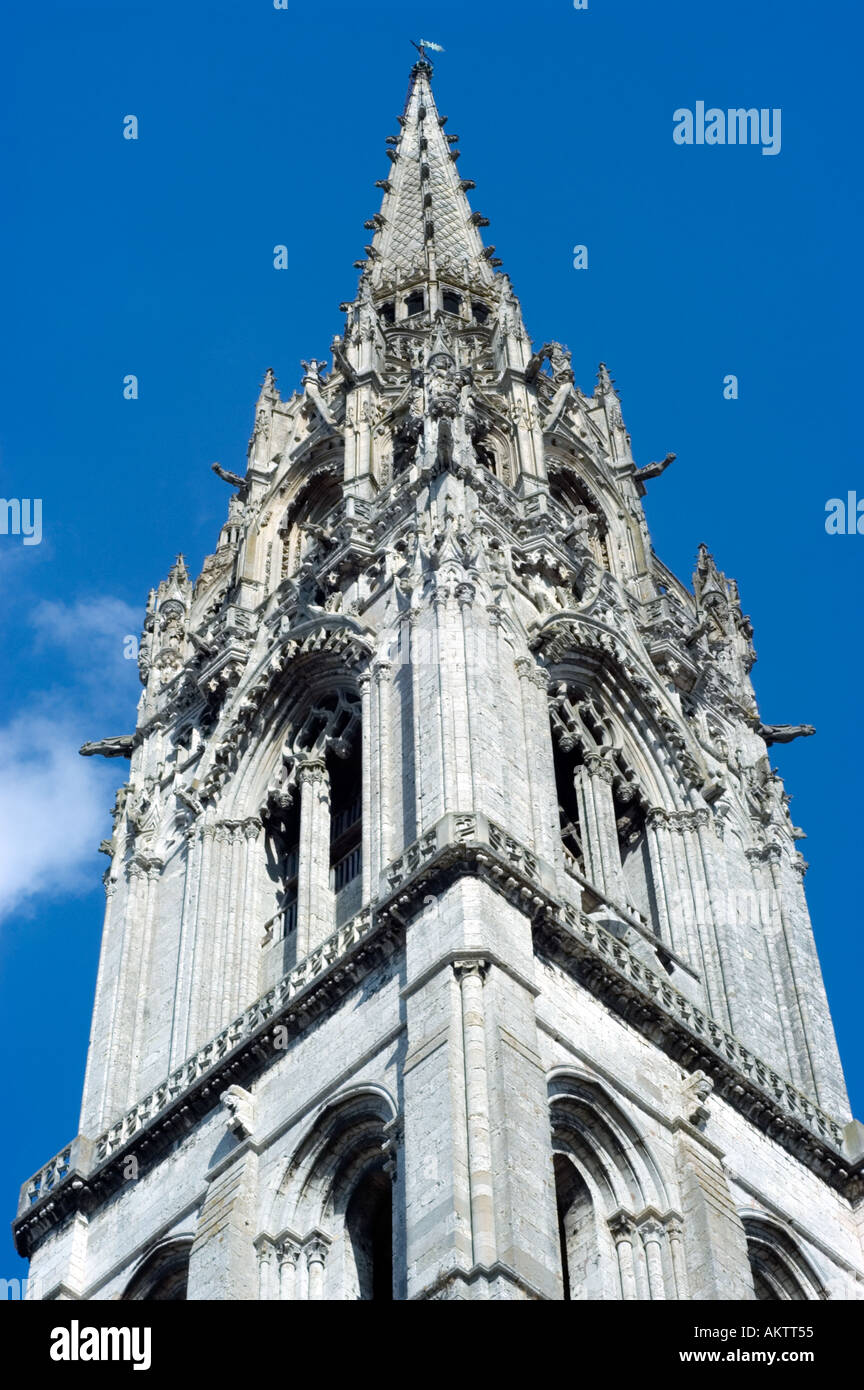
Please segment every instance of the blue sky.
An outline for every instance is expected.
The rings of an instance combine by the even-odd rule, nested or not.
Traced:
[[[700,540],[739,583],[760,658],[753,675],[765,722],[813,722],[818,736],[771,752],[793,795],[792,819],[807,830],[808,896],[855,1111],[864,1117],[864,1062],[858,1025],[862,955],[857,903],[858,825],[847,794],[860,744],[860,613],[864,536],[826,536],[825,501],[864,486],[854,407],[860,375],[860,11],[851,5],[787,3],[591,0],[585,12],[569,3],[298,5],[277,12],[271,3],[48,3],[7,12],[0,79],[7,216],[0,237],[5,327],[0,378],[0,494],[43,499],[43,543],[0,535],[2,686],[0,693],[0,948],[7,1132],[0,1156],[0,1192],[11,1220],[19,1184],[75,1133],[100,935],[105,858],[96,853],[125,764],[77,758],[83,740],[132,730],[140,687],[122,639],[139,631],[147,594],[182,549],[195,572],[215,541],[229,495],[209,464],[242,470],[258,384],[268,364],[288,394],[299,382],[301,357],[327,356],[367,233],[411,65],[410,37],[437,39],[435,94],[463,148],[460,168],[516,288],[534,340],[561,339],[571,348],[577,381],[590,393],[600,359],[616,377],[638,464],[676,452],[678,461],[651,487],[646,506],[658,554],[688,581]],[[782,108],[782,150],[675,145],[672,112],[702,100],[709,106]],[[739,400],[723,400],[723,376],[739,376]],[[122,399],[125,374],[139,376],[139,400]],[[124,115],[138,115],[139,140],[122,139]],[[273,270],[275,244],[288,246],[290,270]],[[588,246],[588,270],[572,269],[573,245]],[[17,1259],[5,1243],[0,1276],[17,1273]]]

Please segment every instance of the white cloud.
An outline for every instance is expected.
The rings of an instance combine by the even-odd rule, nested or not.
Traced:
[[[86,737],[96,737],[115,732],[131,732],[134,725],[135,706],[140,693],[136,661],[124,658],[124,639],[131,635],[137,638],[141,631],[143,612],[118,599],[104,597],[70,603],[43,601],[35,608],[32,619],[38,653],[52,654],[67,668],[63,682],[67,687],[69,676],[81,687],[74,707],[80,711],[83,696],[92,716],[102,720],[123,720],[123,730],[102,728]],[[49,666],[48,670],[54,680],[60,677],[57,667]]]
[[[29,911],[41,895],[87,891],[95,885],[100,863],[95,854],[100,840],[110,835],[112,792],[129,776],[127,760],[82,759],[77,751],[83,742],[134,730],[139,687],[136,662],[123,658],[124,637],[139,633],[143,614],[121,600],[107,597],[69,602],[42,601],[31,616],[35,652],[43,663],[44,685],[25,711],[0,728],[0,919],[20,910]]]
[[[6,916],[40,894],[83,891],[93,886],[93,853],[101,839],[110,833],[110,820],[105,812],[111,806],[105,783],[77,752],[80,741],[73,726],[45,713],[20,716],[0,730],[0,917]]]

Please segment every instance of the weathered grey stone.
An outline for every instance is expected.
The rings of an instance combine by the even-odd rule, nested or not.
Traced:
[[[327,364],[304,361],[301,389],[284,400],[268,370],[259,395],[245,473],[215,469],[233,490],[217,548],[193,584],[180,557],[148,602],[141,652],[142,695],[135,734],[85,745],[85,752],[130,756],[129,780],[116,799],[103,941],[79,1136],[24,1187],[16,1229],[20,1249],[32,1256],[33,1296],[49,1298],[656,1300],[863,1297],[861,1141],[848,1104],[804,897],[797,832],[765,746],[790,730],[760,722],[749,677],[754,651],[736,587],[700,547],[692,593],[654,557],[640,499],[673,457],[637,469],[612,378],[602,364],[592,396],[576,389],[567,349],[550,341],[534,353],[512,288],[481,239],[434,105],[428,62],[418,62],[357,294]]]

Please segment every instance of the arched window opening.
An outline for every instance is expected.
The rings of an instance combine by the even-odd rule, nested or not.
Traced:
[[[445,416],[439,419],[437,449],[437,461],[440,468],[444,469],[449,468],[452,462],[452,432],[450,422]]]
[[[557,739],[553,738],[554,765],[558,804],[560,832],[565,855],[581,873],[585,874],[585,860],[580,819],[579,801],[576,785],[577,768],[582,765],[582,752],[577,746],[565,751]]]
[[[575,1165],[561,1153],[553,1157],[564,1301],[571,1301],[603,1298],[603,1289],[600,1274],[601,1253],[594,1207],[589,1189]]]
[[[188,1274],[191,1240],[173,1243],[156,1251],[140,1268],[122,1296],[122,1301],[185,1301],[187,1297]]]
[[[416,423],[409,423],[406,417],[393,432],[392,441],[392,462],[393,476],[396,477],[405,472],[413,463],[416,457],[420,433]]]
[[[423,313],[425,306],[425,297],[423,292],[418,290],[413,292],[406,297],[405,302],[406,316],[410,317]]]
[[[283,542],[282,561],[282,579],[293,575],[315,548],[317,528],[326,528],[332,513],[342,500],[342,491],[340,483],[341,471],[334,462],[314,471],[287,510],[279,529]]]
[[[379,312],[382,320],[387,324],[395,324],[395,302],[388,302],[381,305]]]
[[[650,1261],[639,1233],[647,1219],[669,1209],[668,1194],[658,1166],[632,1121],[604,1088],[592,1079],[568,1074],[564,1070],[555,1072],[549,1080],[554,1176],[565,1300],[625,1300],[677,1296],[671,1252],[667,1246],[665,1229],[655,1233],[663,1248],[660,1261]]]
[[[444,290],[442,296],[442,306],[445,312],[455,315],[461,315],[462,307],[462,297],[454,291]]]
[[[630,906],[656,931],[658,922],[646,821],[645,807],[632,782],[625,776],[613,783],[613,801],[624,886],[627,892]]]
[[[339,925],[359,909],[362,885],[362,772],[361,741],[358,735],[354,740],[348,757],[343,759],[332,754],[328,756],[327,763],[330,779],[330,864],[331,886],[335,898],[336,916],[335,925]]]
[[[474,448],[478,462],[492,473],[497,475],[497,460],[495,452],[493,448],[487,444],[480,442],[475,442]]]
[[[275,910],[271,928],[274,939],[294,939],[297,929],[299,865],[300,817],[299,799],[295,798],[288,807],[269,810],[264,817],[266,864],[268,876],[274,888]]]
[[[572,470],[552,462],[549,466],[549,486],[551,498],[568,513],[576,530],[580,532],[592,552],[595,559],[604,569],[610,569],[606,539],[608,528],[606,519],[596,499],[588,488]]]
[[[791,1236],[777,1224],[755,1217],[745,1218],[743,1223],[747,1239],[748,1255],[756,1299],[760,1301],[812,1301],[825,1296],[822,1288]]]
[[[472,316],[475,322],[482,325],[486,323],[489,317],[490,312],[488,307],[480,301],[474,301],[471,306]]]
[[[764,1250],[758,1251],[749,1246],[750,1265],[757,1301],[806,1301],[806,1295],[800,1285],[791,1273],[775,1255]]]
[[[353,1296],[362,1301],[393,1301],[393,1272],[392,1185],[384,1171],[380,1169],[365,1175],[358,1184],[347,1205],[345,1223],[348,1249],[353,1267]]]

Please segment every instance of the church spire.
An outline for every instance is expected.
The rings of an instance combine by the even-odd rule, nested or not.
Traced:
[[[460,152],[454,148],[459,136],[445,134],[446,117],[439,116],[431,85],[432,65],[424,55],[414,64],[404,112],[399,118],[400,134],[388,137],[388,156],[393,164],[387,178],[378,182],[384,194],[379,212],[366,225],[375,232],[366,250],[367,260],[358,262],[373,293],[408,286],[429,286],[427,307],[433,313],[439,306],[439,276],[467,289],[489,289],[493,283],[494,247],[485,247],[477,228],[487,221],[471,210],[465,191],[474,184],[460,178],[457,167]]]

